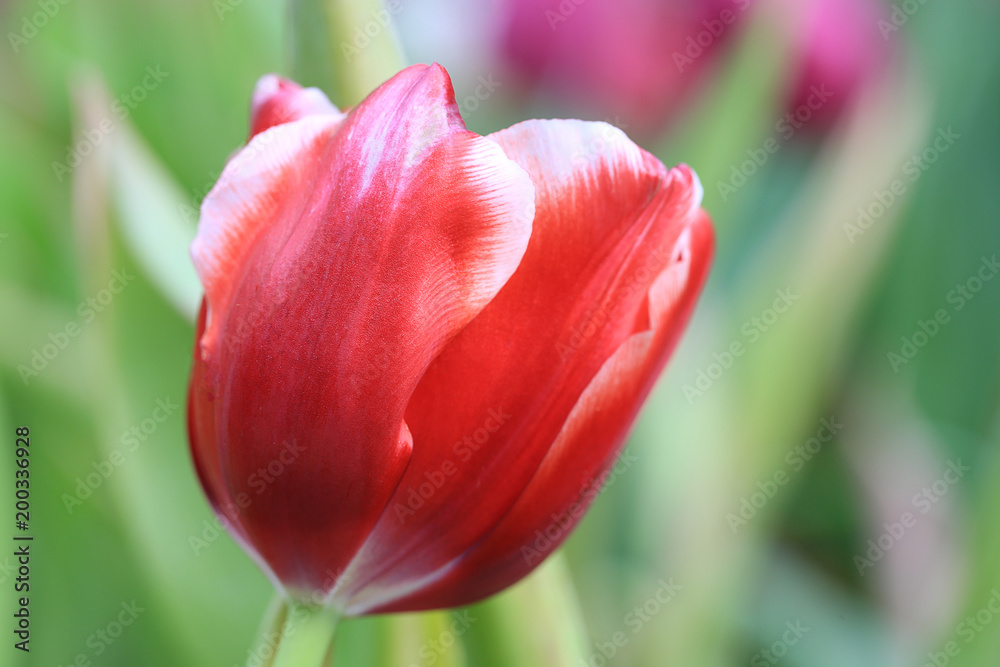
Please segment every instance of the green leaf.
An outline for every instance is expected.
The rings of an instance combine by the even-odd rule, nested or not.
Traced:
[[[195,235],[197,215],[181,189],[144,143],[136,131],[123,120],[113,140],[111,159],[111,195],[123,238],[138,264],[169,303],[189,321],[194,321],[201,301],[202,289],[189,256],[188,248]]]
[[[335,104],[342,107],[355,105],[379,85],[390,78],[406,65],[393,23],[401,7],[401,0],[384,3],[379,0],[291,0],[292,24],[293,74],[300,83],[319,87],[327,92]]]

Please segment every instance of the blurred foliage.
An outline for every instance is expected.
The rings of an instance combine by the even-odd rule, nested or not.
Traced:
[[[558,559],[515,591],[465,611],[477,620],[464,625],[449,612],[345,621],[337,636],[337,665],[557,665],[548,642],[557,634],[594,665],[666,665],[923,665],[945,654],[948,665],[991,666],[1000,662],[1000,616],[983,611],[1000,588],[1000,366],[1000,281],[988,282],[960,308],[948,296],[1000,250],[1000,41],[1000,8],[993,2],[926,3],[891,39],[901,40],[900,61],[827,134],[796,137],[725,202],[715,184],[765,138],[779,116],[786,62],[764,18],[746,28],[686,116],[654,148],[666,162],[687,161],[700,172],[719,233],[718,265],[695,320],[644,414],[628,450],[641,462],[610,486],[565,548],[583,619],[551,586],[566,575]],[[30,39],[0,48],[0,405],[0,428],[12,444],[14,426],[31,426],[33,453],[32,652],[0,648],[0,665],[70,665],[81,653],[95,665],[225,665],[246,663],[271,588],[267,580],[216,523],[198,487],[186,450],[184,406],[192,342],[191,307],[197,301],[183,245],[193,234],[198,204],[246,133],[249,92],[264,71],[290,72],[289,22],[280,3],[261,0],[23,1],[0,3],[6,43],[44,6],[57,8]],[[844,229],[948,127],[959,137],[853,245]],[[420,36],[440,3],[412,0],[396,19],[411,60],[438,60],[454,72],[469,71],[459,56]],[[466,119],[476,131],[491,132],[526,117],[514,92],[502,88]],[[959,460],[970,469],[923,514],[913,499]],[[751,341],[743,327],[770,307],[779,290],[791,290],[800,300]],[[951,317],[895,371],[889,359],[941,308]],[[917,523],[866,568],[857,563],[907,510]],[[791,454],[815,435],[825,417],[844,425],[808,459]],[[0,555],[0,611],[12,614],[12,558]],[[142,613],[112,642],[100,637],[133,600]],[[12,456],[0,456],[0,489],[11,498]],[[689,390],[715,363],[721,372],[699,396]],[[478,73],[455,79],[459,100],[474,92]],[[116,273],[132,278],[105,304],[101,300]],[[681,587],[669,602],[652,604],[663,581]],[[720,368],[734,340],[747,349]],[[745,498],[754,511],[733,529]]]

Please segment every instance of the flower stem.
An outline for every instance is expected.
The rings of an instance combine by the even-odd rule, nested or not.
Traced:
[[[257,644],[250,652],[249,662],[264,667],[328,667],[332,664],[333,642],[339,616],[335,610],[325,607],[302,604],[279,597],[269,608],[262,623],[261,634]]]
[[[588,649],[589,642],[575,590],[563,554],[557,552],[527,578],[508,590],[486,601],[470,607],[469,612],[473,618],[479,619],[475,629],[466,636],[470,657],[469,664],[510,665],[544,665],[548,667],[575,667],[586,664],[590,657]]]

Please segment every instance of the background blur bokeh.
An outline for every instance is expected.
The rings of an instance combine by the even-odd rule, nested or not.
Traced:
[[[986,666],[1000,664],[1000,195],[1000,6],[991,0],[716,0],[476,0],[398,0],[357,25],[340,26],[346,41],[330,51],[344,70],[371,36],[398,35],[409,62],[439,61],[451,72],[466,124],[482,134],[530,117],[572,116],[611,121],[667,163],[688,162],[702,175],[706,207],[718,225],[718,258],[706,295],[670,367],[652,396],[616,475],[559,558],[523,586],[469,611],[473,622],[453,625],[448,612],[344,622],[338,633],[337,665],[619,665]],[[0,3],[0,405],[2,517],[13,528],[13,429],[28,425],[32,439],[31,654],[12,650],[13,548],[0,547],[0,608],[4,619],[0,665],[244,665],[271,585],[216,522],[201,494],[187,454],[184,407],[198,285],[186,253],[202,198],[246,135],[249,91],[264,72],[292,73],[292,30],[285,4],[263,0],[11,0]],[[577,656],[543,657],[550,634],[576,631]],[[580,608],[553,592],[567,571]]]

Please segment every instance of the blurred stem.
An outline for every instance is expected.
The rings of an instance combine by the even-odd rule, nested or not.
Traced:
[[[261,631],[256,644],[251,650],[248,662],[265,667],[329,667],[332,663],[334,634],[340,617],[334,610],[324,607],[305,605],[278,596],[270,605],[261,624]]]
[[[483,667],[502,667],[508,665],[545,665],[549,667],[576,667],[586,663],[588,642],[586,631],[574,585],[562,553],[556,553],[526,579],[507,591],[469,609],[473,617],[479,619],[480,631],[475,639],[480,645],[469,647],[476,653],[470,663]]]
[[[689,110],[688,115],[660,144],[656,154],[668,164],[689,160],[697,171],[705,188],[705,208],[711,211],[721,239],[725,240],[741,201],[736,197],[723,199],[717,185],[727,180],[732,166],[745,158],[745,150],[756,147],[770,135],[775,121],[779,120],[791,77],[795,74],[792,52],[795,34],[784,28],[790,21],[785,4],[766,0],[756,4],[750,21],[730,56],[726,60],[701,99]]]
[[[374,89],[404,67],[405,63],[395,32],[394,21],[400,6],[398,2],[388,4],[392,11],[380,0],[291,0],[292,51],[293,75],[302,84],[320,87],[328,93],[335,104],[342,107],[355,105]]]

